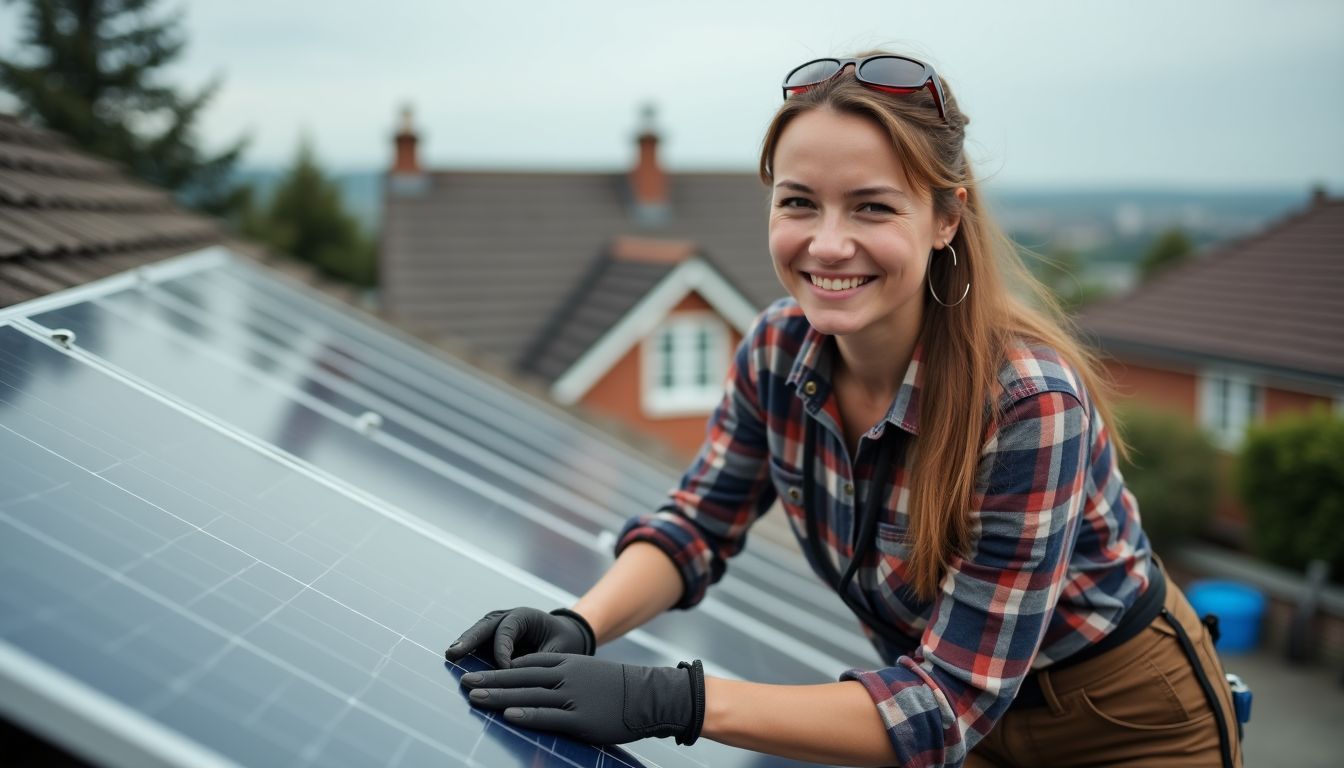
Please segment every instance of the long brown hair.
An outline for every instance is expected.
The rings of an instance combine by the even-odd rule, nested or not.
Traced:
[[[943,81],[946,121],[940,117],[927,90],[907,95],[890,95],[865,87],[847,72],[784,101],[766,131],[760,162],[760,177],[768,185],[773,183],[772,160],[782,132],[796,116],[821,108],[868,118],[887,132],[909,182],[932,199],[935,217],[960,214],[960,222],[951,243],[957,254],[957,265],[942,257],[930,260],[930,278],[940,297],[950,302],[961,296],[969,277],[971,288],[965,300],[952,308],[928,300],[918,338],[923,349],[918,438],[915,442],[909,504],[910,587],[923,599],[933,599],[951,557],[968,551],[972,535],[970,509],[981,448],[999,414],[991,401],[997,375],[1015,338],[1052,346],[1075,371],[1111,433],[1117,452],[1125,453],[1107,402],[1111,387],[1094,355],[1074,339],[1072,325],[1052,295],[1024,266],[1015,247],[988,215],[963,147],[967,118],[960,110],[949,86]],[[967,190],[964,205],[955,194],[958,186]]]

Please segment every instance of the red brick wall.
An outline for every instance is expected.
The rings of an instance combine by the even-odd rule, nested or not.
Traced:
[[[1163,408],[1186,415],[1192,423],[1197,419],[1197,378],[1188,371],[1167,370],[1108,359],[1106,365],[1108,372],[1115,382],[1124,403],[1130,401],[1148,406]]]
[[[693,458],[703,440],[708,412],[696,415],[661,418],[650,418],[644,414],[641,404],[641,387],[642,349],[637,343],[584,396],[580,402],[585,408],[619,419],[633,429],[660,441],[672,452],[688,461]],[[691,293],[672,310],[672,314],[712,310],[711,306],[699,294]],[[729,355],[735,349],[742,336],[730,327]]]
[[[1331,398],[1317,395],[1276,389],[1265,389],[1264,394],[1264,416],[1267,420],[1271,420],[1280,415],[1287,413],[1308,411],[1313,407],[1321,407],[1330,408],[1334,405]]]

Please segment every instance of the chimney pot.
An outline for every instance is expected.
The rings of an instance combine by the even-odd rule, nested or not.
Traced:
[[[657,153],[660,139],[656,124],[656,108],[650,103],[641,107],[637,162],[630,174],[630,181],[636,218],[646,222],[654,222],[666,219],[668,212],[668,184],[666,175],[659,163]]]
[[[418,135],[414,128],[411,107],[406,105],[401,112],[398,130],[395,136],[395,157],[392,174],[418,175],[422,173],[417,151]]]

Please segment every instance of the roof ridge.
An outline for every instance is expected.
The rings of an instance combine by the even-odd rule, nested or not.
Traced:
[[[1191,258],[1163,271],[1148,281],[1136,283],[1130,290],[1095,303],[1084,310],[1080,316],[1088,314],[1090,309],[1101,309],[1124,303],[1132,297],[1172,281],[1197,269],[1204,269],[1244,251],[1251,246],[1280,233],[1285,229],[1300,222],[1319,210],[1319,206],[1309,202],[1304,208],[1288,212],[1267,224],[1264,228],[1193,250]],[[1336,202],[1344,203],[1343,199]]]

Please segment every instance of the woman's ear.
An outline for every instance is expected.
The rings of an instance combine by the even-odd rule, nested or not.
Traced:
[[[945,245],[951,242],[955,235],[960,223],[962,209],[966,203],[968,196],[967,190],[963,187],[958,187],[954,192],[954,197],[958,200],[956,210],[940,218],[935,244],[941,243]]]

